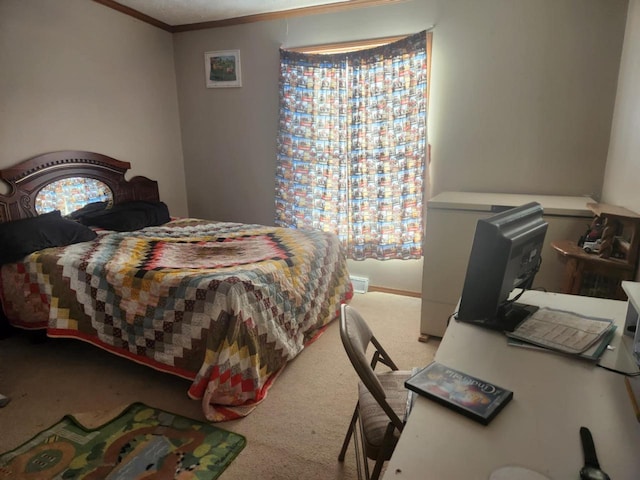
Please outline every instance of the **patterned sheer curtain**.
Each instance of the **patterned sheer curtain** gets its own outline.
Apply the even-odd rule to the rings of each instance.
[[[346,54],[328,55],[310,55],[281,50],[280,109],[276,180],[276,224],[287,227],[327,231],[337,234],[351,259],[409,259],[422,257],[423,220],[423,190],[426,150],[427,76],[427,52],[426,31],[388,45]]]

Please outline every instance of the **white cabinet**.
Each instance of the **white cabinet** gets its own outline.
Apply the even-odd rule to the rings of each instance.
[[[548,226],[542,257],[542,264],[534,283],[534,287],[559,293],[563,276],[564,266],[550,245],[551,241],[563,239],[578,239],[585,232],[593,217],[593,212],[585,206],[594,199],[586,197],[458,192],[444,192],[428,200],[427,208],[422,291],[421,335],[443,337],[447,322],[454,310],[461,294],[477,221],[509,208],[535,201],[542,205]]]

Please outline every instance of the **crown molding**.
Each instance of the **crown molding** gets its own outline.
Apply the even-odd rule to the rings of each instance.
[[[114,0],[92,0],[95,2],[130,16],[171,33],[215,28],[288,18],[299,16],[314,15],[340,12],[353,9],[393,4],[404,2],[409,0],[353,0],[337,3],[292,9],[283,11],[251,15],[226,19],[179,25],[170,25],[158,20],[139,11],[121,4]]]

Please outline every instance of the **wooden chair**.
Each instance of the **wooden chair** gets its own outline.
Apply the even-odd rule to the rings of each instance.
[[[411,375],[412,371],[400,371],[375,337],[361,315],[353,307],[343,304],[341,308],[340,325],[341,338],[347,354],[360,379],[358,387],[358,399],[339,457],[340,462],[344,461],[346,451],[353,436],[356,455],[358,478],[362,478],[362,469],[364,466],[365,478],[375,480],[379,478],[384,462],[390,459],[404,426],[411,404],[409,392],[404,386],[405,380]],[[374,347],[371,362],[366,359],[367,348],[370,344]],[[382,363],[392,370],[375,372],[377,363]],[[367,458],[375,461],[373,472],[370,478]]]

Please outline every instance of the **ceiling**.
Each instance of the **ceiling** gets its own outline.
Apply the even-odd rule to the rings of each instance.
[[[325,13],[352,8],[393,3],[406,0],[94,0],[96,2],[171,32],[211,28],[291,16],[318,13]]]

